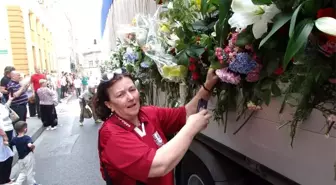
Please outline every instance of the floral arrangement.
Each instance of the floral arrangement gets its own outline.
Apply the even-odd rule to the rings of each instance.
[[[283,101],[279,114],[283,111],[287,103],[297,109],[293,115],[293,119],[280,126],[290,125],[291,131],[292,145],[298,126],[307,119],[314,108],[320,110],[326,118],[326,135],[336,124],[336,68],[335,56],[336,50],[336,20],[335,13],[336,2],[331,0],[194,0],[186,1],[182,0],[156,1],[162,5],[155,17],[147,18],[149,24],[142,28],[147,30],[148,35],[146,41],[143,45],[131,44],[122,44],[112,56],[107,66],[114,60],[119,60],[119,66],[127,66],[128,70],[133,72],[147,97],[144,101],[148,102],[151,96],[153,84],[158,88],[164,90],[168,89],[170,106],[177,106],[180,98],[179,84],[185,84],[186,96],[187,100],[193,97],[195,90],[204,81],[208,68],[215,68],[220,81],[214,89],[214,93],[217,97],[217,105],[214,111],[216,121],[222,121],[226,128],[228,111],[237,111],[237,120],[247,113],[248,117],[235,133],[239,131],[257,111],[261,110],[263,105],[269,105],[273,97],[282,97]]]

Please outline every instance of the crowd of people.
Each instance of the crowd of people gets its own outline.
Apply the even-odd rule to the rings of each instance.
[[[78,96],[81,107],[80,115],[80,125],[83,125],[84,118],[91,118],[85,115],[85,112],[89,111],[97,123],[99,122],[93,110],[92,99],[95,93],[96,84],[89,84],[89,78],[85,76],[81,77],[72,73],[63,72],[59,75],[52,73],[41,72],[39,68],[35,68],[35,74],[28,76],[23,75],[12,66],[7,66],[4,70],[4,75],[1,80],[0,89],[0,175],[0,185],[5,184],[20,185],[25,181],[30,185],[37,185],[34,176],[34,165],[35,163],[33,153],[35,147],[31,138],[26,134],[28,129],[27,117],[37,117],[42,123],[46,130],[57,130],[58,120],[56,107],[65,97]],[[16,181],[10,179],[13,157],[13,147],[15,146],[18,152],[19,159],[18,164],[20,169],[20,173]]]

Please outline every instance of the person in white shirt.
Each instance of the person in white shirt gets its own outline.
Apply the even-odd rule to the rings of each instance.
[[[1,104],[0,105],[0,184],[4,184],[9,183],[11,182],[10,177],[13,158],[13,154],[12,150],[8,145],[13,136],[13,127],[11,119],[9,117],[9,111],[8,107],[9,107],[13,98],[9,95],[9,99],[5,105]],[[4,94],[0,93],[0,99],[2,99],[3,95]]]
[[[74,88],[75,86],[77,98],[81,95],[82,82],[80,78],[79,77],[75,77],[74,84]]]

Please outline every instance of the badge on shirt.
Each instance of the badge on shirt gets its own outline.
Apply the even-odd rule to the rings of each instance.
[[[164,145],[163,140],[157,131],[153,134],[153,138],[155,142],[159,147],[163,145],[163,143]]]

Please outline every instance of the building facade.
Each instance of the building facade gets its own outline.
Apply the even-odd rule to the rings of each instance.
[[[101,74],[100,67],[101,62],[102,64],[101,55],[101,51],[99,50],[93,50],[85,52],[81,55],[83,56],[81,67],[81,72],[80,70],[81,75],[86,76],[88,76],[100,79]]]
[[[19,71],[27,75],[34,73],[34,68],[37,67],[42,70],[50,72],[56,70],[56,65],[52,35],[47,13],[44,6],[37,1],[31,0],[26,1],[14,0],[5,0],[0,5],[0,23],[1,27],[0,46],[0,73],[4,68],[5,66],[12,65]]]

